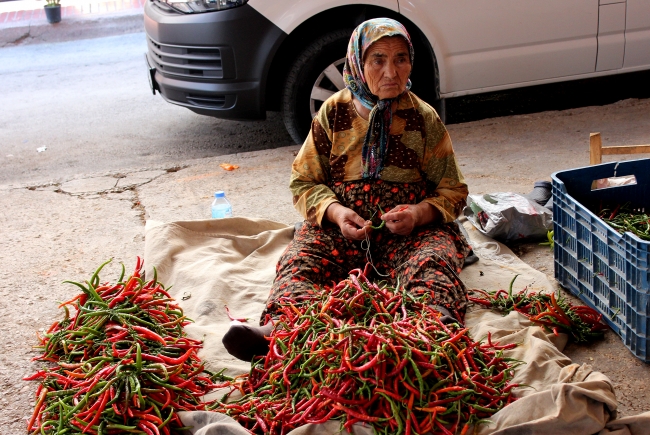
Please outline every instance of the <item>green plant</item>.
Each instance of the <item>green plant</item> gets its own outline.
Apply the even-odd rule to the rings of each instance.
[[[46,6],[50,7],[59,6],[60,4],[60,0],[46,0]]]

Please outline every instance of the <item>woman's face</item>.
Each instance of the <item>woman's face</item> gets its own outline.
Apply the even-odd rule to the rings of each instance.
[[[369,46],[364,55],[363,69],[366,82],[370,91],[380,99],[395,98],[405,90],[411,70],[411,66],[408,46],[403,37],[399,36],[383,37]]]

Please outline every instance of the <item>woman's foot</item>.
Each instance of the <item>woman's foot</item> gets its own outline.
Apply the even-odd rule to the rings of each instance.
[[[229,354],[236,358],[250,363],[255,356],[262,356],[267,354],[269,349],[269,342],[267,338],[271,334],[273,327],[271,323],[261,326],[251,326],[240,323],[233,323],[223,338],[222,342]]]
[[[448,309],[442,306],[438,305],[437,305],[433,307],[434,309],[441,313],[440,322],[446,325],[456,323],[462,327],[462,323],[457,320],[451,313]]]

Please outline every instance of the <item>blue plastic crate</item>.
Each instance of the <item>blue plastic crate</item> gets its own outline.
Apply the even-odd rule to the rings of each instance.
[[[568,289],[586,304],[602,313],[609,326],[620,336],[627,347],[643,361],[650,362],[650,356],[647,352],[650,323],[649,317],[650,291],[650,241],[645,241],[630,233],[619,234],[590,210],[597,210],[603,205],[622,204],[628,201],[635,207],[645,207],[650,214],[650,159],[622,161],[556,172],[552,176],[553,185],[554,249],[555,277],[562,286]],[[635,175],[637,183],[592,191],[592,182],[599,179]]]

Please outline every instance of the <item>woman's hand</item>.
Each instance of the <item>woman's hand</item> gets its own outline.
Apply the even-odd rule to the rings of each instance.
[[[361,240],[365,239],[367,233],[373,230],[369,227],[372,225],[371,221],[366,221],[354,211],[338,203],[333,203],[326,208],[325,218],[329,221],[339,226],[344,237],[353,240]]]
[[[392,233],[400,235],[409,235],[416,227],[428,224],[440,220],[441,214],[437,208],[426,202],[417,204],[399,205],[381,216],[382,220],[386,221],[386,226]]]

